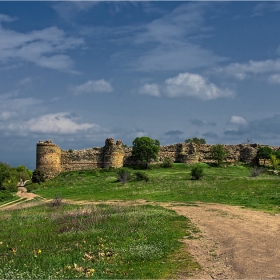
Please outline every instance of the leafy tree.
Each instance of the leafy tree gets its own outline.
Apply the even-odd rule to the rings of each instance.
[[[266,162],[266,160],[269,160],[272,153],[272,149],[271,148],[267,146],[262,146],[264,147],[259,147],[257,153],[258,154],[256,156],[259,161],[260,159],[264,161],[264,166]]]
[[[1,162],[0,163],[0,188],[3,188],[3,182],[7,179],[8,179],[10,175],[11,165],[10,167],[7,163]]]
[[[186,138],[185,143],[194,143],[198,145],[202,144],[206,144],[206,140],[203,138],[199,138],[195,137],[191,139],[187,139]]]
[[[40,183],[45,181],[44,175],[43,171],[42,171],[39,169],[35,169],[33,173],[32,179],[32,183],[37,183],[41,184]]]
[[[218,166],[220,166],[224,159],[227,155],[227,152],[226,152],[221,144],[217,144],[213,146],[212,145],[211,152],[212,156],[215,161],[216,161]]]
[[[157,160],[160,144],[159,140],[156,139],[152,139],[148,137],[138,137],[134,139],[133,143],[132,152],[132,156],[137,160],[144,163],[146,168],[148,168],[147,167],[151,160]]]

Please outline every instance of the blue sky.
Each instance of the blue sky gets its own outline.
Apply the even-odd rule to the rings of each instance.
[[[205,138],[208,143],[239,144],[249,139],[255,143],[280,146],[280,30],[280,2],[143,2],[24,2],[0,2],[0,160],[15,166],[23,164],[34,170],[36,143],[40,140],[51,139],[65,150],[103,146],[106,138],[122,139],[129,146],[137,136],[147,136],[157,139],[164,145],[181,142],[188,138],[197,137]]]

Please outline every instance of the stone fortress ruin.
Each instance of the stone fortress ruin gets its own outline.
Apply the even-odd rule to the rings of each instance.
[[[99,168],[109,168],[107,167],[119,168],[128,165],[136,164],[132,156],[132,148],[124,147],[121,140],[115,141],[111,138],[106,139],[104,147],[97,147],[81,150],[63,150],[57,145],[52,142],[52,140],[40,141],[37,144],[36,159],[36,168],[44,172],[46,178],[49,179],[57,176],[59,173],[64,172],[78,170],[89,170]],[[212,145],[208,144],[204,144],[198,145],[194,143],[179,143],[171,145],[159,147],[158,162],[162,162],[166,158],[171,158],[174,162],[190,164],[201,162],[210,163],[214,161],[211,154],[211,149]],[[257,163],[256,155],[259,145],[257,144],[239,144],[235,145],[223,145],[223,146],[227,153],[226,162],[233,163],[237,162],[252,163]],[[280,147],[270,147],[274,150],[280,150]]]

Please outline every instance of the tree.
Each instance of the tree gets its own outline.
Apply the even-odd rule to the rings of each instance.
[[[32,183],[37,183],[41,184],[40,183],[45,181],[44,175],[43,171],[42,171],[39,169],[35,169],[33,173],[32,179]]]
[[[212,156],[215,161],[216,161],[218,166],[220,166],[227,154],[227,152],[226,152],[221,144],[217,144],[213,146],[212,145],[211,152]]]
[[[272,150],[271,148],[267,146],[262,146],[264,147],[259,147],[257,153],[258,154],[256,156],[259,161],[260,159],[264,161],[264,165],[265,165],[266,160],[270,159],[271,153],[272,155]]]
[[[206,140],[203,138],[199,138],[195,137],[191,139],[187,139],[183,142],[188,143],[194,143],[198,145],[202,144],[206,144]]]
[[[133,143],[132,152],[132,156],[137,160],[145,164],[146,169],[151,160],[157,160],[160,144],[159,140],[155,139],[152,139],[148,137],[138,137],[134,139]]]

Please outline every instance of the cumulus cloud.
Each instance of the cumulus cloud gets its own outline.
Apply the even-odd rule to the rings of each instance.
[[[60,112],[62,113],[49,114],[41,116],[37,118],[32,118],[26,122],[26,127],[30,132],[37,133],[45,133],[68,134],[73,134],[78,132],[85,131],[91,128],[98,128],[98,126],[94,124],[86,123],[82,123],[78,124],[73,120],[77,117],[70,113]]]
[[[157,97],[160,97],[161,95],[159,88],[160,87],[156,84],[147,84],[143,85],[139,90],[140,95],[141,94],[145,94]]]
[[[158,97],[164,95],[171,98],[180,97],[192,97],[204,100],[208,100],[215,99],[222,97],[231,97],[235,94],[232,90],[225,88],[223,89],[210,82],[209,80],[200,75],[186,72],[187,73],[182,73],[172,78],[166,79],[164,84],[160,86],[156,84],[146,84],[140,88],[139,93],[143,94],[147,94]]]
[[[64,31],[54,26],[41,30],[35,30],[28,33],[22,33],[0,27],[0,62],[5,63],[15,60],[18,61],[30,62],[42,67],[68,72],[76,72],[73,70],[74,64],[71,58],[67,55],[63,53],[81,46],[85,43],[82,38],[68,37]]]
[[[103,79],[99,80],[90,80],[83,84],[77,86],[73,88],[73,91],[75,95],[86,94],[95,93],[112,92],[113,90],[113,88],[110,83],[106,81]]]
[[[228,89],[222,89],[218,87],[214,84],[210,82],[205,78],[200,75],[186,72],[187,73],[181,73],[177,76],[173,78],[170,78],[165,81],[165,94],[169,97],[193,97],[204,100],[208,100],[215,99],[221,97],[229,97],[234,95],[234,92]]]
[[[242,125],[246,125],[247,123],[247,122],[243,117],[239,116],[232,116],[229,121],[229,123],[233,124]]]

